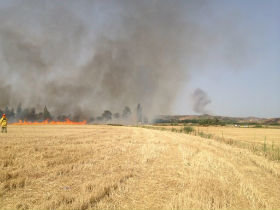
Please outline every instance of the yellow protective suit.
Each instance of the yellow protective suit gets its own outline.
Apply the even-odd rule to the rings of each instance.
[[[0,120],[1,127],[7,127],[7,123],[8,119],[6,117],[2,117]]]
[[[0,120],[0,124],[2,128],[2,132],[6,132],[7,134],[7,129],[8,119],[6,117],[2,117]]]

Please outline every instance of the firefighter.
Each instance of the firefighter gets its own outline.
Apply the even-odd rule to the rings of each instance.
[[[1,130],[2,134],[3,132],[7,133],[7,125],[8,119],[7,119],[5,114],[3,114],[1,119],[0,120],[0,124],[2,128]]]

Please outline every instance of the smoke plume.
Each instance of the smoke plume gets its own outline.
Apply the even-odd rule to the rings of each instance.
[[[207,17],[207,5],[204,0],[159,0],[145,0],[141,1],[131,0],[85,1],[25,0],[14,0],[0,9],[0,55],[1,71],[0,78],[1,106],[15,106],[20,103],[24,106],[48,107],[51,112],[62,114],[100,114],[104,110],[121,111],[125,105],[135,107],[139,102],[143,107],[143,111],[150,115],[164,113],[168,113],[178,91],[189,74],[188,67],[199,57],[202,63],[207,48],[227,40],[216,40],[216,36],[201,24],[194,14],[202,11]],[[202,112],[208,100],[197,103],[197,111]],[[234,43],[234,39],[230,35],[230,41]],[[204,97],[203,92],[199,97]]]
[[[206,109],[207,105],[211,103],[211,101],[209,97],[206,92],[199,88],[198,88],[193,92],[192,96],[193,102],[193,111],[200,114],[209,114],[209,111]]]

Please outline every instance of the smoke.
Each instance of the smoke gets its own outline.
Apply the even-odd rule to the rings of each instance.
[[[208,5],[202,0],[190,0],[186,1],[176,0],[145,0],[141,1],[131,0],[85,1],[26,0],[13,1],[0,9],[0,56],[1,70],[0,79],[1,105],[15,106],[20,103],[24,106],[48,107],[51,112],[59,114],[70,114],[77,115],[100,114],[104,110],[121,111],[125,105],[135,107],[139,102],[143,107],[143,111],[149,115],[168,113],[177,95],[176,94],[188,77],[189,73],[188,69],[199,56],[201,64],[207,55],[206,49],[224,41],[220,39],[216,42],[211,39],[215,35],[200,24],[195,14],[202,12],[206,17],[211,11],[207,11]],[[202,99],[202,105],[198,104],[198,112],[203,111],[205,104]],[[230,41],[234,43],[231,35]]]
[[[198,88],[193,92],[192,96],[193,104],[193,111],[200,114],[209,114],[209,111],[206,109],[207,105],[211,103],[211,101],[209,97],[206,92],[199,88]]]

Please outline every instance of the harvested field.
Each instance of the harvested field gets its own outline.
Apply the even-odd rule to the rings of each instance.
[[[187,134],[139,128],[119,126],[105,126],[79,125],[73,126],[48,125],[44,126],[9,126],[9,134],[0,134],[0,209],[154,209],[280,209],[280,164],[256,155],[248,150],[234,147],[225,143]]]
[[[212,126],[206,127],[199,126],[201,127],[195,127],[195,129],[211,134],[222,137],[226,138],[230,138],[236,140],[255,143],[264,143],[265,140],[268,144],[270,144],[275,143],[273,144],[280,145],[280,129],[274,128],[276,129],[270,128],[254,128],[224,127],[217,127]]]
[[[269,144],[273,144],[278,145],[280,146],[280,128],[275,126],[275,128],[253,128],[251,127],[247,128],[228,126],[192,126],[195,130],[197,132],[203,132],[207,134],[211,134],[217,137],[221,137],[234,140],[239,141],[254,143],[264,143],[265,141]],[[154,126],[152,127],[159,128],[165,128],[170,130],[173,128],[178,130],[184,128],[183,124],[178,126]]]
[[[227,144],[233,145],[240,148],[247,149],[259,155],[265,156],[266,158],[280,162],[280,131],[279,127],[261,128],[250,128],[252,127],[244,128],[228,126],[187,126],[179,125],[173,126],[167,125],[143,126],[142,127],[151,129],[162,130],[167,130],[175,132],[185,133],[206,138],[223,142]]]

